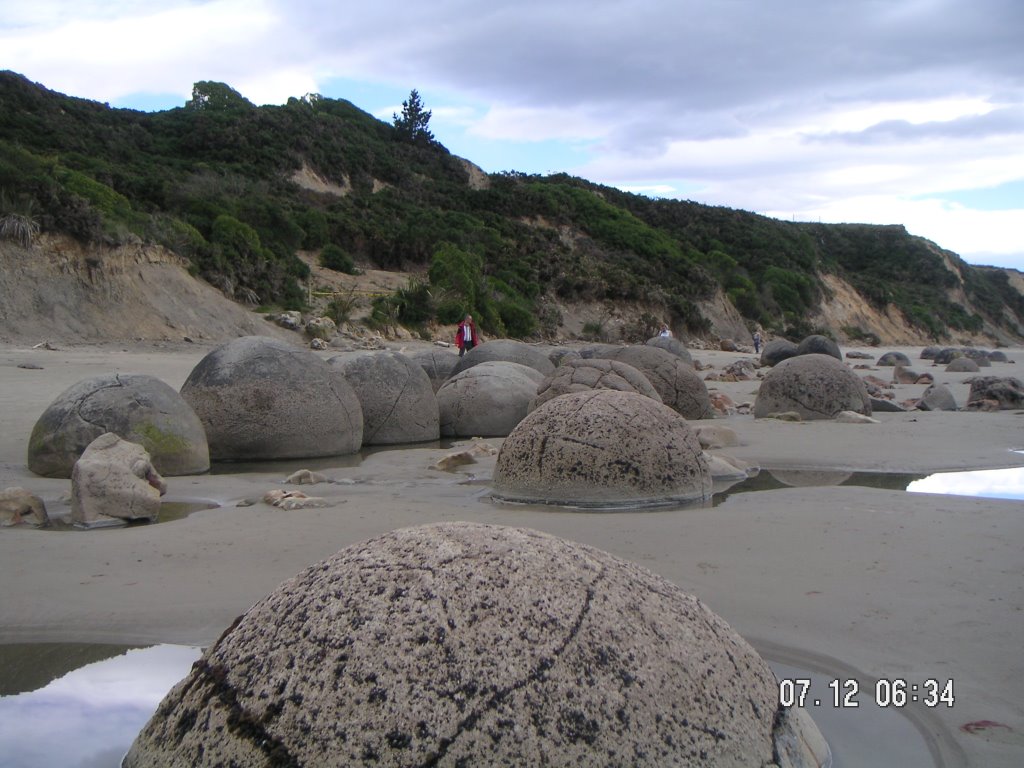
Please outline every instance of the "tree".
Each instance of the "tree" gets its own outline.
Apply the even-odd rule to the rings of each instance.
[[[431,110],[425,110],[417,89],[412,89],[408,100],[403,101],[401,116],[393,113],[394,128],[398,139],[412,143],[429,144],[434,141],[434,137],[427,127],[432,115]]]

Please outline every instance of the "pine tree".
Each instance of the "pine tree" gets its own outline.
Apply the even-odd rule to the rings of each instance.
[[[417,89],[412,89],[408,100],[403,101],[401,116],[393,113],[394,128],[398,139],[412,143],[429,144],[434,141],[434,137],[427,127],[432,115],[431,110],[425,110]]]

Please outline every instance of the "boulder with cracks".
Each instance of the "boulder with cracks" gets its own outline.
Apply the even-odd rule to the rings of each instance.
[[[828,751],[811,721],[778,708],[777,682],[768,666],[734,630],[697,600],[663,578],[602,551],[530,530],[466,523],[443,523],[399,530],[347,548],[290,579],[239,619],[166,697],[127,754],[123,766],[304,765],[447,766],[467,765],[816,766],[824,763]]]

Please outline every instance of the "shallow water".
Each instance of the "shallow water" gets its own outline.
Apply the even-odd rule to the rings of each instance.
[[[5,669],[0,706],[0,753],[7,768],[36,768],[40,766],[66,766],[70,768],[115,768],[166,693],[184,676],[201,653],[199,648],[171,645],[142,648],[112,645],[66,644],[0,645],[0,668]],[[833,768],[869,765],[899,765],[905,768],[935,768],[936,764],[920,731],[898,709],[876,707],[865,686],[857,697],[860,707],[833,707],[829,682],[837,677],[770,660],[770,665],[778,678],[811,680],[806,707],[833,750]],[[812,706],[815,698],[823,704]]]

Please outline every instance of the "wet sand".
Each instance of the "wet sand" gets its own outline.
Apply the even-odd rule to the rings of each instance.
[[[239,468],[237,472],[168,479],[168,499],[209,499],[223,505],[176,522],[114,530],[61,532],[12,529],[0,531],[0,642],[56,641],[208,645],[241,613],[285,579],[347,545],[402,526],[445,520],[469,520],[534,528],[599,547],[656,571],[702,599],[770,659],[862,683],[861,707],[873,706],[874,680],[954,680],[955,705],[931,708],[912,702],[903,711],[921,727],[941,765],[1018,766],[1024,763],[1024,708],[1019,695],[1024,673],[1024,502],[921,494],[852,486],[798,487],[734,495],[717,507],[639,512],[591,513],[492,504],[486,496],[493,457],[449,474],[428,468],[449,449],[421,446],[373,452],[356,465],[350,458]],[[781,468],[915,472],[1024,466],[1024,414],[1004,410],[999,413],[879,413],[880,424],[788,423],[737,415],[718,421],[736,429],[745,444],[725,451],[761,467]],[[24,465],[32,424],[63,389],[88,376],[115,371],[149,373],[178,388],[209,346],[104,345],[52,351],[0,346],[0,487],[22,485],[41,495],[52,513],[67,513],[70,482],[34,477]],[[262,504],[238,508],[239,499],[259,497],[299,466],[315,468],[337,482],[300,488],[333,501],[332,507],[285,511]],[[954,374],[917,359],[920,349],[904,349],[917,369],[950,384],[959,404],[966,402],[969,374]],[[738,402],[752,401],[758,382],[707,382]],[[1023,377],[1024,350],[1005,350],[1019,365],[995,363],[981,373]],[[694,356],[719,369],[742,354],[696,351]],[[897,400],[920,394],[924,385],[899,385]],[[857,372],[890,379],[891,367]],[[997,725],[963,727],[983,720]]]

